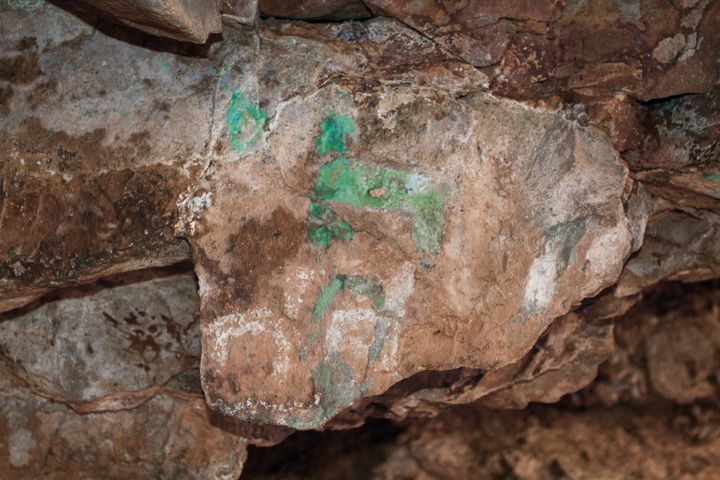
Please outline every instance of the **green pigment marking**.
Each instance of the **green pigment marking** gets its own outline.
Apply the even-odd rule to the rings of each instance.
[[[267,118],[267,113],[256,104],[251,103],[242,92],[237,91],[232,94],[229,106],[227,112],[228,131],[231,145],[236,151],[241,152],[247,148],[253,146],[261,137],[262,129]]]
[[[332,303],[336,295],[339,293],[343,286],[343,282],[341,278],[337,277],[332,280],[328,286],[322,289],[316,301],[313,313],[313,322],[317,322]]]
[[[424,176],[383,167],[368,167],[354,160],[344,158],[346,137],[354,135],[355,127],[350,117],[332,112],[321,122],[321,132],[316,142],[318,156],[337,151],[341,156],[323,165],[318,174],[314,196],[315,202],[310,205],[309,219],[311,226],[308,231],[309,240],[326,249],[333,240],[353,240],[354,233],[348,223],[337,219],[336,214],[329,208],[319,203],[342,202],[358,208],[366,207],[378,210],[399,210],[407,212],[413,216],[413,238],[418,249],[433,255],[437,254],[443,237],[443,196],[438,190],[430,187],[429,180]]]
[[[382,284],[379,278],[373,275],[368,279],[358,275],[350,275],[343,278],[343,287],[369,299],[374,303],[376,309],[380,310],[384,309],[385,298]]]
[[[720,184],[720,172],[708,172],[702,174],[702,179],[705,181]],[[713,186],[713,187],[705,190],[704,192],[705,194],[714,198],[720,199],[720,190]]]
[[[341,153],[345,153],[345,136],[350,136],[354,135],[355,127],[351,118],[345,115],[339,115],[332,111],[321,123],[321,132],[316,141],[318,155],[324,155],[330,152],[335,151]]]
[[[376,309],[383,310],[385,299],[383,286],[379,278],[373,275],[369,279],[358,275],[337,275],[329,284],[328,286],[322,289],[316,301],[313,313],[313,324],[320,320],[326,311],[332,304],[336,296],[342,289],[347,289],[352,291],[371,300],[374,304]]]
[[[324,202],[343,202],[355,207],[366,207],[379,210],[405,210],[413,215],[413,238],[418,249],[431,254],[438,254],[443,235],[443,200],[439,191],[428,186],[429,182],[425,177],[384,167],[371,168],[354,161],[341,157],[326,164],[320,169],[316,183],[315,199]]]
[[[350,240],[354,239],[355,234],[348,223],[344,221],[338,220],[336,214],[328,208],[316,203],[311,203],[309,209],[309,219],[311,224],[308,230],[308,238],[316,244],[324,248],[328,248],[331,240]]]
[[[586,232],[588,220],[587,216],[562,224],[554,225],[545,229],[545,238],[546,244],[557,246],[557,256],[558,276],[562,274],[570,263],[576,261],[576,255],[575,248]]]

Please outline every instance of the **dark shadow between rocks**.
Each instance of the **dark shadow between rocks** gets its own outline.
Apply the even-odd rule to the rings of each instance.
[[[207,57],[213,44],[222,40],[222,34],[211,34],[205,44],[196,44],[153,35],[120,23],[105,13],[81,0],[48,0],[48,2],[72,14],[89,25],[108,36],[132,45],[159,52],[165,52],[188,57],[197,57],[202,58]]]
[[[347,480],[364,480],[370,478],[374,467],[385,460],[389,448],[404,430],[403,427],[384,420],[371,419],[360,429],[341,431],[328,431],[322,432],[312,431],[296,433],[274,448],[265,448],[252,446],[248,447],[248,456],[241,479],[287,478],[299,479],[304,478],[310,479],[341,478]]]

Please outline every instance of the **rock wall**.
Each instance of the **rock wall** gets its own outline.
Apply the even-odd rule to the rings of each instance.
[[[252,1],[220,2],[57,2],[0,0],[0,382],[1,473],[11,478],[86,476],[101,468],[111,477],[174,478],[238,478],[245,460],[245,445],[275,445],[297,430],[345,430],[378,416],[397,421],[452,410],[429,429],[453,431],[452,417],[477,409],[524,409],[536,402],[615,407],[647,401],[648,388],[670,405],[716,404],[716,283],[720,270],[718,72],[720,1],[548,1],[534,2]],[[658,318],[634,304],[644,299],[695,296],[705,291],[709,303],[684,310],[674,304]],[[391,470],[419,478],[430,470],[393,461],[375,473],[392,479]],[[475,460],[458,455],[459,469],[446,478],[462,478]],[[532,469],[514,465],[520,478],[543,478]],[[682,325],[657,319],[669,316],[693,318]]]

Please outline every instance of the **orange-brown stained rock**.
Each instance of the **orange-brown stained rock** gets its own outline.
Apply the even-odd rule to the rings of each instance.
[[[231,147],[218,150],[217,162],[191,202],[203,207],[188,218],[190,242],[196,254],[203,315],[203,384],[209,404],[226,414],[304,429],[318,427],[362,398],[381,393],[395,383],[424,370],[449,370],[460,366],[491,370],[516,362],[527,353],[552,320],[616,280],[632,241],[621,202],[627,174],[605,137],[550,114],[476,93],[460,101],[436,86],[429,95],[412,72],[402,72],[406,84],[387,86],[349,80],[282,101],[273,93],[243,91],[243,115],[273,119],[256,136],[257,140],[236,150],[227,140],[228,129],[218,129],[214,141]],[[432,208],[413,196],[439,198],[439,234],[430,241],[418,229],[418,215],[428,215]],[[332,198],[322,198],[335,175],[350,175],[350,186]],[[325,244],[314,237],[323,221],[354,233],[336,234]],[[233,112],[239,94],[218,93],[218,112]],[[333,51],[337,63],[352,71],[356,51]],[[307,64],[284,63],[285,75],[297,83]],[[299,245],[276,250],[273,234],[297,241],[300,231],[306,231]],[[313,58],[330,53],[318,44],[297,42]],[[347,173],[327,173],[347,161]],[[394,201],[373,209],[372,202],[383,202],[386,196]],[[323,129],[341,128],[339,137]],[[332,213],[312,213],[318,205]],[[249,259],[240,250],[257,252]]]
[[[22,306],[55,288],[82,283],[113,273],[175,263],[189,258],[188,245],[174,235],[178,202],[187,187],[203,169],[203,153],[208,137],[207,115],[212,109],[213,84],[202,81],[215,67],[190,60],[177,61],[175,56],[144,49],[98,34],[93,38],[87,25],[60,9],[47,5],[31,15],[3,2],[0,24],[2,52],[0,59],[3,95],[0,119],[0,285],[0,312]]]

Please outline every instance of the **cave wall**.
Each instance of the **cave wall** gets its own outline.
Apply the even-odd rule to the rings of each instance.
[[[720,140],[718,62],[720,2],[709,0],[482,2],[306,1],[144,2],[0,1],[0,355],[2,368],[0,472],[9,478],[56,477],[103,468],[114,478],[237,478],[249,445],[274,446],[296,431],[352,429],[375,417],[408,423],[413,436],[452,435],[454,416],[492,416],[492,410],[529,409],[503,418],[510,422],[547,414],[561,424],[593,424],[572,409],[593,408],[619,429],[630,407],[665,401],[658,415],[698,404],[713,411],[717,396],[717,279],[720,271]],[[372,470],[381,478],[405,470],[418,479],[428,468],[400,461]],[[478,460],[458,454],[459,469],[446,478],[464,478]],[[513,460],[519,478],[541,478]],[[441,415],[435,424],[413,423],[412,418]],[[652,312],[653,299],[663,299],[668,311]],[[557,405],[537,414],[534,403]]]

